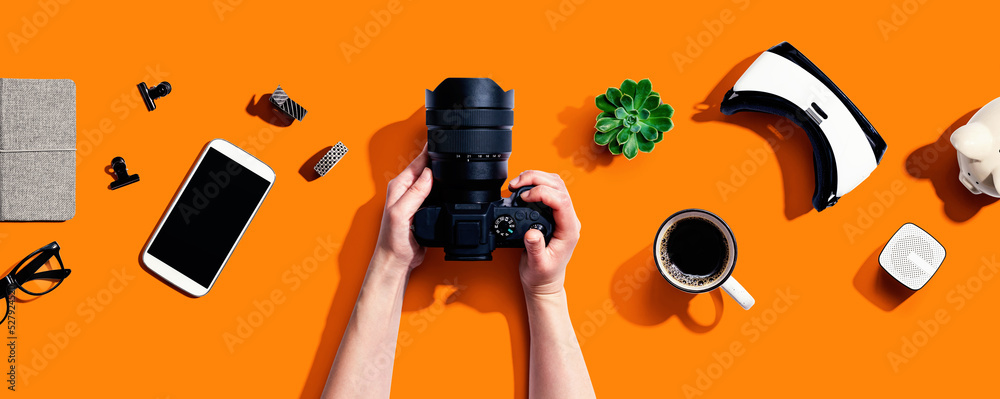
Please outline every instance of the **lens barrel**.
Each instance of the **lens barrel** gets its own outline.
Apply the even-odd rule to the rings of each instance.
[[[507,161],[512,149],[512,138],[514,90],[505,91],[490,78],[447,78],[434,91],[426,90],[426,123],[428,130],[428,149],[434,180],[433,189],[428,201],[433,202],[459,204],[487,203],[501,199],[501,187],[507,176]]]

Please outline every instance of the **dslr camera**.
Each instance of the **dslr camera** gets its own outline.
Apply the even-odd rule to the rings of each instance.
[[[523,236],[530,229],[540,230],[548,243],[555,228],[551,208],[539,202],[520,201],[520,194],[532,187],[528,185],[517,190],[508,198],[501,198],[501,188],[507,177],[508,159],[512,150],[514,90],[505,91],[490,78],[447,78],[434,91],[426,90],[426,123],[428,130],[428,152],[434,181],[431,193],[414,216],[412,229],[416,242],[425,247],[444,247],[445,260],[467,261],[492,259],[492,251],[497,248],[523,248]]]

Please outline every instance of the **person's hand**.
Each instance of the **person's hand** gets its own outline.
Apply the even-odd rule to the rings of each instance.
[[[423,150],[406,169],[388,183],[386,199],[378,241],[372,261],[380,261],[391,267],[406,271],[418,266],[423,260],[426,249],[417,244],[410,229],[414,215],[430,192],[433,180],[431,171],[427,168],[428,160],[426,144]]]
[[[526,295],[542,296],[561,293],[563,289],[565,270],[580,236],[581,223],[577,217],[565,184],[558,174],[529,170],[522,173],[510,182],[511,192],[523,186],[532,185],[536,186],[521,195],[521,199],[528,202],[541,202],[552,209],[556,228],[550,241],[546,247],[543,234],[539,231],[532,229],[525,233],[524,239],[525,251],[522,255],[520,263],[520,276]]]

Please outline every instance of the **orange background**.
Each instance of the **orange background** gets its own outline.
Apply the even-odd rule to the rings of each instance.
[[[450,76],[486,76],[517,92],[512,175],[529,168],[559,172],[567,182],[585,228],[567,275],[570,310],[598,394],[604,397],[680,397],[688,386],[711,398],[750,395],[799,396],[988,394],[1000,349],[992,343],[1000,283],[977,276],[997,253],[994,230],[1000,208],[962,188],[948,134],[999,93],[996,87],[995,4],[873,0],[848,4],[724,0],[632,3],[619,1],[451,2],[366,0],[347,2],[231,0],[60,4],[52,17],[37,17],[46,7],[35,1],[5,2],[0,21],[3,78],[72,78],[77,84],[78,122],[77,217],[65,223],[5,223],[0,225],[2,262],[10,265],[48,241],[58,240],[72,276],[54,293],[17,307],[17,393],[21,397],[93,396],[128,397],[314,397],[321,391],[362,280],[377,232],[386,182],[422,147],[424,91]],[[528,326],[516,270],[517,250],[498,250],[492,263],[443,263],[440,248],[410,278],[392,387],[396,397],[526,397]],[[771,114],[722,115],[716,110],[722,95],[758,53],[784,40],[792,42],[826,72],[863,111],[890,145],[881,165],[868,180],[821,215],[810,208],[813,181],[810,143],[802,130]],[[138,254],[199,151],[213,138],[223,138],[251,151],[277,171],[277,182],[213,290],[203,298],[191,300],[141,269]],[[731,224],[739,244],[738,279],[758,300],[749,312],[718,293],[689,296],[673,290],[651,266],[652,235],[667,215],[689,206],[712,210]],[[675,127],[652,152],[628,161],[593,149],[594,96],[627,78],[646,78],[676,110]],[[948,259],[930,283],[912,296],[881,278],[876,258],[885,241],[905,222],[916,222],[948,248]],[[279,128],[248,112],[250,102],[280,85],[310,112],[304,121]],[[309,182],[299,172],[318,151],[342,140],[351,150],[329,175]],[[105,168],[114,156],[122,156],[143,181],[112,193]],[[134,85],[165,80],[175,88],[151,114],[143,110]],[[241,343],[226,345],[249,317],[257,324]],[[281,300],[265,317],[257,311],[274,294]],[[123,289],[114,279],[123,270],[131,279]],[[23,35],[28,43],[10,44],[10,33]],[[354,40],[367,24],[375,36]],[[38,30],[24,32],[24,23],[35,18]],[[679,68],[674,58],[681,53],[692,59]],[[786,306],[779,291],[799,296]],[[359,46],[346,58],[341,44]],[[890,352],[908,361],[893,366]],[[322,257],[327,239],[335,255]]]

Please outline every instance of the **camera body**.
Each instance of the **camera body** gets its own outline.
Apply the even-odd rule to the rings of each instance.
[[[439,206],[427,206],[418,210],[413,219],[413,234],[418,244],[429,247],[445,247],[445,260],[492,260],[491,252],[497,248],[523,248],[524,234],[530,229],[537,229],[544,234],[546,242],[551,238],[554,227],[551,209],[543,204],[520,201],[520,194],[534,186],[526,186],[519,189],[510,197],[488,203],[443,204]]]
[[[417,244],[428,247],[444,247],[445,260],[491,260],[493,249],[506,247],[523,248],[524,234],[530,229],[541,230],[547,243],[555,229],[551,208],[543,204],[523,201],[520,195],[532,187],[520,187],[509,198],[501,198],[500,190],[507,177],[507,163],[512,147],[513,106],[514,92],[504,90],[489,78],[447,78],[433,91],[426,91],[429,165],[434,179],[431,193],[414,216],[411,228]]]

